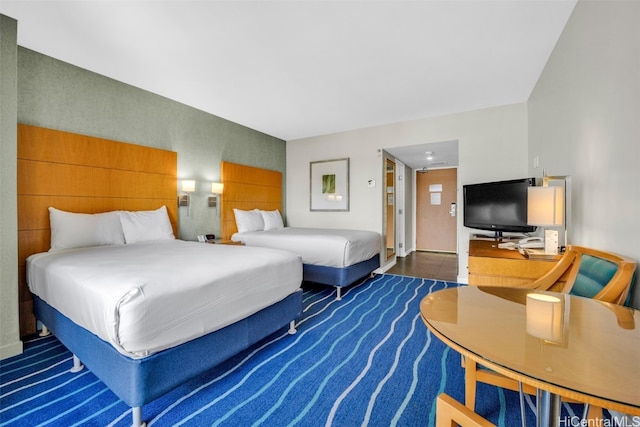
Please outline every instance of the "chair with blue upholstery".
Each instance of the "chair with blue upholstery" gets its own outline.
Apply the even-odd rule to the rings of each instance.
[[[548,273],[529,284],[520,287],[565,293],[621,305],[626,305],[630,303],[632,286],[635,278],[636,262],[626,257],[612,253],[579,246],[570,245],[560,260]],[[465,404],[470,410],[475,410],[476,391],[477,381],[513,390],[535,395],[535,389],[517,382],[477,364],[472,360],[466,357],[463,363],[465,370]]]
[[[557,265],[546,274],[525,287],[535,289],[556,291],[626,306],[630,302],[632,281],[636,267],[636,262],[628,258],[612,253],[579,246],[570,245]]]

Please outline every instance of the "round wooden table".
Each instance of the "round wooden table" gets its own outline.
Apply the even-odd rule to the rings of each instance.
[[[511,288],[465,286],[438,291],[425,297],[421,303],[421,315],[428,328],[445,343],[463,355],[501,374],[539,389],[543,398],[553,403],[544,406],[538,421],[538,425],[561,425],[558,411],[560,396],[633,415],[640,415],[640,311],[594,300],[557,293]]]

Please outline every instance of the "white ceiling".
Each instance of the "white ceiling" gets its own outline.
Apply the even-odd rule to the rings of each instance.
[[[427,170],[432,169],[450,168],[458,166],[458,141],[442,141],[415,145],[390,148],[385,149],[397,159],[401,160],[404,164],[412,169],[423,169]]]
[[[0,13],[18,20],[18,45],[166,97],[285,140],[291,140],[337,132],[526,101],[529,96],[577,0],[470,0],[376,1],[354,0],[243,1],[181,0],[147,1],[55,0],[1,0]]]

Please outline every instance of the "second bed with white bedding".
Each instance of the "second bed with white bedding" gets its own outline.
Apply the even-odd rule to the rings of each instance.
[[[285,298],[300,287],[302,280],[302,264],[299,257],[289,252],[271,249],[217,245],[174,240],[159,242],[107,246],[33,254],[27,261],[27,277],[30,290],[78,324],[114,346],[118,351],[131,357],[143,357],[227,326]]]
[[[381,243],[379,234],[371,231],[313,228],[285,227],[285,228],[261,231],[251,231],[233,234],[232,240],[241,242],[248,246],[255,246],[275,248],[289,251],[302,257],[302,262],[306,264],[317,265],[339,268],[344,268],[369,259],[380,252]]]

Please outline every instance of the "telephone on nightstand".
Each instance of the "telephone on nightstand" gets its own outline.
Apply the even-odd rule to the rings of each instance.
[[[544,239],[540,237],[529,237],[521,239],[518,243],[518,246],[523,249],[540,248],[544,248]]]
[[[540,237],[528,237],[522,239],[517,242],[510,242],[500,243],[497,247],[504,249],[508,249],[512,250],[519,249],[523,249],[544,248],[544,239]]]

